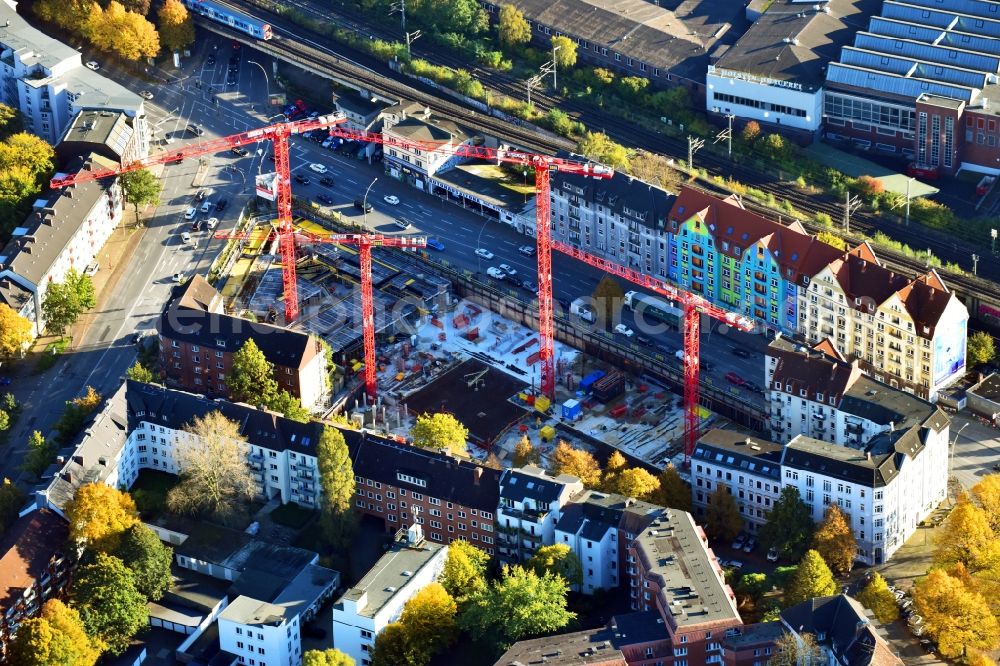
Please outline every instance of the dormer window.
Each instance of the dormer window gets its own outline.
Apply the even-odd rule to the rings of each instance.
[[[226,346],[226,341],[222,339],[217,339],[216,342],[216,346],[221,348],[225,348]]]
[[[817,401],[822,402],[824,399],[824,395],[821,393],[817,393]]]

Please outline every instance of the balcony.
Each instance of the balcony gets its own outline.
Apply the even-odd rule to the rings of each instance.
[[[537,511],[531,510],[516,510],[518,509],[504,507],[501,510],[504,515],[513,519],[530,522],[537,523],[542,521],[549,512],[546,510],[541,510]]]

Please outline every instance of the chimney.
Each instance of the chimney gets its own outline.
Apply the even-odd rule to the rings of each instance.
[[[76,464],[80,466],[84,466],[84,460],[83,456],[79,455],[75,455],[72,457],[72,461]]]
[[[480,484],[480,480],[483,472],[483,468],[477,465],[473,472],[474,480],[474,484],[478,486]]]
[[[869,461],[871,460],[871,453],[870,451],[866,451],[865,453],[866,457],[866,460]]]
[[[69,472],[63,472],[60,476],[64,481],[68,483],[72,483],[72,474]]]

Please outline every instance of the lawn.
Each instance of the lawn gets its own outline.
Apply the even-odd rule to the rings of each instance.
[[[302,529],[317,513],[313,510],[303,508],[294,502],[290,502],[282,505],[275,509],[270,513],[270,517],[275,523],[295,529]]]
[[[144,469],[140,471],[138,478],[129,491],[136,504],[138,510],[146,518],[157,515],[165,510],[167,494],[179,481],[178,477],[161,471]]]

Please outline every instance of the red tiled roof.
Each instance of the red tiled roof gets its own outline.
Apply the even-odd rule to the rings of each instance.
[[[45,573],[53,556],[62,550],[68,537],[68,525],[59,515],[47,509],[40,509],[23,516],[12,526],[0,541],[0,608],[7,608],[20,597],[25,589],[31,586]]]

